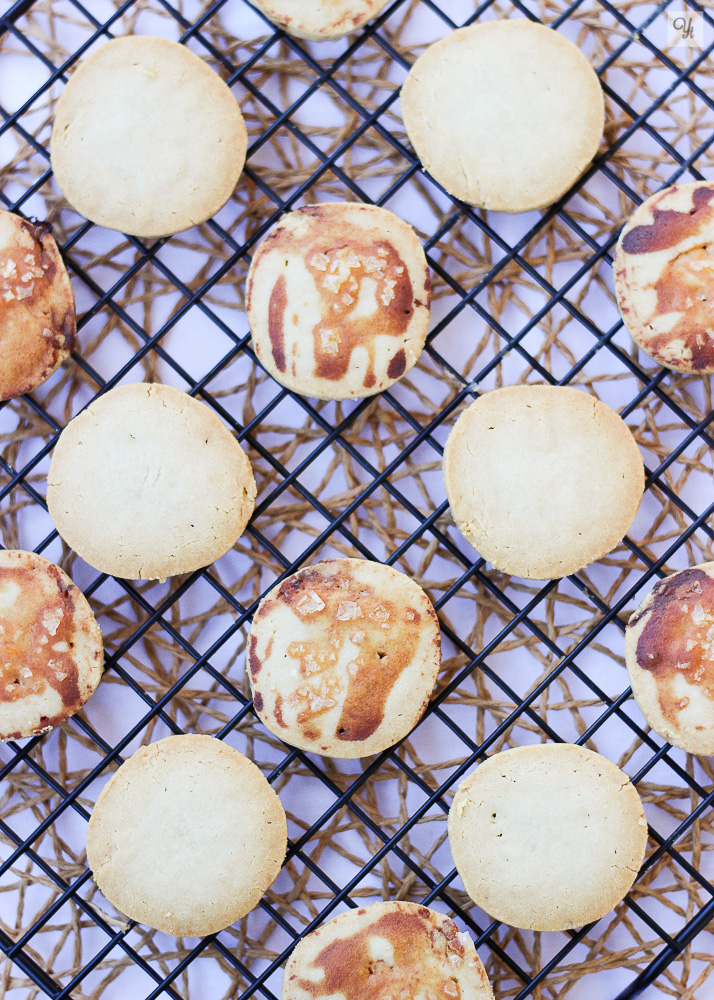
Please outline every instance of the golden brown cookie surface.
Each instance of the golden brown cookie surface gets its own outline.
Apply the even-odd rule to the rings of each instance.
[[[449,813],[448,828],[452,856],[465,888],[472,900],[490,915],[515,927],[544,931],[567,930],[599,919],[620,902],[634,883],[645,855],[647,828],[641,799],[626,775],[615,764],[599,754],[581,746],[561,743],[524,746],[493,754],[460,783]]]
[[[705,181],[688,184],[677,184],[655,194],[640,205],[624,228],[619,240],[614,263],[615,285],[619,308],[626,327],[637,344],[658,363],[675,371],[699,373],[714,373],[714,181]]]
[[[629,621],[626,632],[626,662],[635,699],[652,728],[675,746],[700,755],[714,755],[714,563],[704,563],[678,572],[660,581],[645,598]]]
[[[359,559],[330,559],[300,570],[264,598],[255,615],[249,639],[248,664],[256,711],[269,729],[290,744],[328,756],[352,758],[379,752],[405,736],[425,711],[440,665],[440,633],[437,617],[425,592],[410,578],[388,566]]]
[[[30,392],[47,379],[69,355],[74,347],[76,331],[74,298],[68,275],[49,227],[42,223],[32,223],[12,213],[0,211],[0,401]]]
[[[322,1000],[339,995],[346,1000],[381,1000],[385,997],[411,997],[417,1000],[492,1000],[493,994],[483,966],[468,935],[460,933],[452,920],[440,912],[410,902],[382,902],[343,913],[306,936],[293,951],[286,966],[280,1000]]]
[[[334,202],[305,207],[284,216],[264,238],[255,253],[248,277],[246,297],[248,318],[258,359],[278,382],[304,395],[327,399],[357,398],[375,394],[393,384],[416,363],[424,345],[429,321],[431,288],[428,269],[420,242],[411,227],[389,211],[370,205]]]
[[[79,710],[91,696],[99,683],[103,668],[102,635],[86,598],[59,567],[35,553],[21,550],[0,550],[0,739],[16,739],[35,735],[60,725]]]
[[[359,28],[368,20],[378,15],[388,0],[323,0],[319,2],[312,0],[251,0],[268,18],[294,36],[319,41],[339,38]]]
[[[149,238],[180,232],[213,216],[231,196],[244,165],[248,136],[240,108],[231,90],[203,60],[184,45],[149,35],[129,35],[112,39],[94,51],[71,76],[57,104],[51,142],[52,165],[56,180],[69,203],[87,219],[111,229]]]
[[[127,916],[170,934],[196,936],[217,932],[253,909],[280,872],[287,845],[286,816],[279,799],[257,766],[237,750],[207,735],[183,735],[165,738],[142,747],[123,764],[104,787],[92,812],[87,835],[87,859],[96,881],[106,898]]]

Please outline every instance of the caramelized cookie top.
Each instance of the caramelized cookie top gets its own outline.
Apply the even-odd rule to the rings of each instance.
[[[628,623],[626,635],[626,659],[634,695],[647,720],[654,729],[674,744],[695,753],[709,754],[714,752],[714,647],[714,564],[707,563],[680,571],[660,581],[646,597]]]
[[[296,948],[287,964],[281,1000],[313,1000],[340,995],[346,1000],[380,1000],[384,997],[413,1000],[491,1000],[493,995],[481,962],[468,935],[459,933],[454,921],[442,914],[412,902],[379,903],[342,914],[305,938]]]
[[[1,550],[0,555],[0,738],[5,739],[29,736],[61,724],[82,706],[97,686],[102,672],[102,638],[94,616],[84,596],[59,567],[34,553],[17,550]]]
[[[49,227],[42,223],[32,223],[12,213],[0,211],[0,400],[12,398],[34,390],[67,358],[74,347],[76,330],[74,300],[70,281]]]
[[[619,308],[626,326],[637,344],[657,362],[676,371],[705,373],[714,371],[714,181],[672,186],[650,197],[636,211],[623,230],[615,260],[615,283]]]
[[[256,709],[267,726],[287,742],[333,756],[360,757],[388,746],[407,733],[424,711],[440,662],[440,636],[437,618],[426,595],[412,580],[391,568],[357,559],[337,559],[321,562],[292,575],[264,599],[256,613],[250,635],[248,662]]]
[[[423,345],[429,318],[430,283],[424,255],[416,235],[407,224],[382,208],[350,203],[333,203],[306,207],[284,217],[260,244],[252,263],[247,286],[247,310],[258,358],[279,382],[299,392],[324,398],[347,398],[374,394],[397,380],[415,363]]]

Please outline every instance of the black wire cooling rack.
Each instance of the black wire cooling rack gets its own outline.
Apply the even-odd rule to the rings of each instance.
[[[78,298],[79,343],[65,397],[50,387],[1,408],[0,502],[4,539],[64,560],[104,618],[108,672],[91,704],[59,733],[2,748],[0,946],[8,958],[0,989],[7,996],[110,997],[256,996],[275,1000],[281,967],[298,937],[345,907],[396,893],[448,910],[472,934],[501,996],[633,997],[649,989],[689,997],[714,997],[707,926],[714,917],[714,886],[705,878],[713,772],[650,735],[633,703],[619,655],[626,616],[656,579],[679,565],[712,557],[711,404],[705,380],[676,377],[635,353],[606,294],[618,227],[641,199],[665,183],[703,178],[714,139],[710,71],[714,20],[705,6],[689,2],[684,13],[702,19],[704,47],[667,48],[667,13],[683,5],[578,0],[571,4],[397,0],[349,40],[322,48],[285,36],[241,0],[199,4],[147,0],[18,0],[0,18],[0,89],[12,93],[7,50],[28,60],[35,82],[1,113],[0,135],[3,162],[1,205],[15,212],[53,218]],[[93,242],[97,228],[72,216],[53,187],[48,154],[50,112],[32,117],[94,43],[135,27],[186,42],[216,66],[249,110],[250,146],[242,187],[260,210],[242,229],[223,213],[200,229],[205,267],[189,277],[166,249],[188,250],[182,236],[146,243],[129,237],[106,251]],[[48,458],[63,423],[101,391],[145,376],[147,367],[212,406],[234,430],[264,474],[255,515],[230,567],[251,556],[259,570],[251,591],[215,567],[160,587],[97,577],[62,547],[45,513],[44,478]],[[81,842],[100,783],[139,742],[198,726],[251,752],[278,790],[295,780],[309,812],[293,817],[286,870],[294,872],[290,898],[279,881],[239,931],[180,946],[118,918],[92,888],[91,875],[70,840]],[[434,759],[403,745],[353,767],[336,765],[284,746],[260,729],[242,677],[241,643],[258,599],[278,579],[326,553],[330,548],[412,569],[435,598],[450,664],[414,740],[424,731]],[[525,378],[593,387],[628,419],[646,455],[647,491],[639,525],[601,571],[530,588],[491,571],[453,530],[443,494],[434,501],[412,486],[437,468],[446,433],[463,403],[494,383]],[[232,320],[222,309],[221,293],[244,275],[252,250],[279,214],[318,193],[377,202],[396,210],[409,189],[426,207],[418,222],[437,288],[432,329],[412,397],[398,385],[376,401],[317,406],[272,384],[256,364],[244,315]],[[422,42],[491,15],[539,18],[588,47],[610,105],[605,147],[573,192],[545,211],[511,220],[476,211],[451,199],[423,173],[397,122],[398,87]],[[442,841],[447,805],[460,778],[490,752],[525,738],[586,742],[624,763],[647,802],[651,846],[639,881],[611,922],[560,935],[518,935],[469,906]],[[208,359],[198,377],[177,333],[199,317]],[[234,46],[215,26],[228,13],[253,32],[249,49]],[[181,697],[209,705],[208,693],[222,708],[199,724],[174,709]],[[327,502],[316,486],[348,463],[341,503]],[[322,128],[320,94],[340,105],[350,128]],[[123,338],[110,363],[94,352],[101,325]],[[380,425],[400,429],[389,440],[362,445],[377,405]],[[515,314],[503,300],[515,284],[528,287],[528,310]],[[135,291],[148,276],[171,305],[168,314],[148,317],[162,296]],[[382,798],[380,778],[389,773],[400,787],[398,812]],[[455,610],[466,599],[471,616],[492,626],[470,631]],[[103,691],[123,723],[90,710]],[[300,547],[278,527],[293,516],[303,525]],[[576,724],[570,731],[548,700],[558,693]],[[189,598],[203,629],[192,632],[179,610]],[[54,21],[58,14],[82,36],[70,46]],[[224,979],[192,978],[208,958]],[[408,39],[410,18],[427,24],[425,38]],[[562,607],[591,609],[580,619],[559,617]],[[31,884],[46,891],[30,914]],[[162,658],[178,654],[182,667],[173,674]],[[148,667],[138,664],[159,631]],[[300,442],[285,451],[285,425]],[[450,567],[437,581],[434,557]],[[536,672],[524,668],[526,653],[540,664]],[[599,743],[616,723],[620,737]],[[222,608],[211,625],[211,600]],[[668,114],[683,99],[687,113]],[[146,27],[131,18],[158,17]]]

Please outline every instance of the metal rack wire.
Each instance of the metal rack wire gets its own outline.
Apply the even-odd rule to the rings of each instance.
[[[202,958],[221,968],[222,987],[209,978],[196,994],[275,998],[280,967],[297,939],[346,905],[394,893],[397,869],[404,895],[452,911],[495,971],[500,996],[560,996],[575,986],[585,965],[599,997],[632,998],[648,988],[672,989],[666,970],[677,961],[691,973],[692,948],[714,917],[714,887],[707,876],[706,836],[693,851],[692,830],[703,831],[714,796],[713,774],[650,734],[633,706],[623,670],[613,679],[592,666],[604,645],[616,650],[628,610],[667,569],[712,549],[714,505],[676,483],[677,464],[701,465],[714,443],[708,427],[714,415],[703,381],[675,377],[637,356],[614,315],[605,326],[575,291],[600,268],[609,269],[618,225],[595,225],[587,195],[594,184],[608,184],[624,218],[652,185],[702,177],[714,139],[706,115],[714,109],[703,68],[714,47],[714,20],[705,5],[687,4],[706,22],[706,48],[677,55],[654,40],[671,5],[577,0],[568,6],[394,0],[374,22],[323,57],[322,50],[278,32],[241,0],[198,4],[164,0],[62,0],[66,14],[84,33],[65,59],[56,35],[49,44],[32,19],[61,6],[45,0],[18,0],[0,17],[0,45],[24,52],[44,79],[11,109],[0,106],[0,141],[10,136],[24,151],[2,174],[1,207],[33,216],[42,196],[55,219],[80,303],[80,342],[66,396],[43,390],[3,409],[0,505],[5,545],[19,541],[69,565],[103,615],[111,691],[133,701],[120,727],[88,706],[63,733],[3,747],[0,774],[9,789],[0,816],[3,884],[21,900],[14,928],[3,918],[0,946],[7,957],[3,995],[108,996],[114,984],[123,996],[188,997]],[[127,19],[148,13],[163,17],[163,29],[213,62],[238,95],[254,103],[245,179],[261,208],[242,228],[221,215],[200,229],[206,270],[188,278],[164,249],[181,241],[124,239],[118,257],[90,246],[95,226],[61,216],[68,211],[52,188],[46,120],[31,124],[32,112],[94,43],[127,30]],[[617,583],[583,574],[528,589],[491,571],[453,531],[445,500],[430,502],[412,484],[437,466],[448,427],[463,403],[507,374],[514,358],[522,378],[602,387],[603,369],[624,387],[617,404],[647,452],[647,492],[676,524],[654,537],[641,525],[606,566],[619,572]],[[86,865],[61,863],[69,821],[84,829],[98,784],[140,741],[198,726],[257,755],[268,779],[287,794],[288,782],[307,779],[312,812],[294,813],[286,869],[293,872],[289,906],[280,880],[242,930],[177,948],[112,914],[94,891]],[[346,407],[318,406],[277,387],[260,373],[245,322],[227,316],[218,295],[244,271],[253,247],[279,215],[319,191],[395,207],[407,187],[427,184],[431,224],[418,223],[444,306],[436,309],[421,374],[451,387],[428,411],[425,389],[415,389],[420,408],[399,388]],[[592,968],[612,954],[590,927],[559,936],[553,946],[515,936],[470,906],[438,836],[422,838],[419,832],[443,821],[459,777],[514,736],[596,743],[615,724],[627,734],[629,773],[651,803],[650,850],[639,880],[615,919],[640,926],[640,951],[619,947],[624,980],[601,980]],[[612,44],[597,66],[611,108],[607,147],[569,195],[519,228],[451,200],[423,175],[404,135],[395,128],[398,84],[414,57],[399,32],[418,9],[442,33],[483,17],[517,15],[543,19],[558,30],[593,28],[604,17]],[[143,364],[207,403],[232,427],[264,474],[249,534],[224,573],[212,567],[161,587],[109,581],[74,562],[45,516],[43,470],[63,423],[97,393],[144,376]],[[261,733],[239,668],[242,636],[263,591],[330,548],[415,569],[435,597],[450,663],[415,739],[350,771],[285,746]],[[172,336],[196,318],[222,337],[221,348],[199,377]],[[657,94],[626,90],[617,68],[635,43],[668,78]],[[682,89],[697,108],[689,151],[656,120]],[[311,101],[325,92],[351,116],[351,127],[330,144],[315,126]],[[493,304],[516,271],[540,302],[517,324]],[[559,309],[581,338],[554,363],[537,338]],[[158,289],[177,295],[169,317],[150,322],[136,311],[149,301],[132,290],[150,273]],[[532,248],[566,230],[581,255],[565,252],[571,270],[558,278]],[[644,169],[639,188],[620,166],[633,136],[653,144],[660,170]],[[232,47],[214,25],[232,7],[248,16],[257,41],[247,50]],[[335,455],[351,469],[342,502],[327,502],[312,486]],[[89,349],[98,322],[121,332],[131,350],[109,366]],[[365,101],[359,57],[374,52],[402,76],[378,79],[385,93]],[[565,685],[578,687],[576,732],[553,721],[548,698]],[[450,349],[469,319],[493,339],[467,363]],[[479,621],[496,607],[500,624],[474,638],[451,609],[473,597]],[[274,445],[286,404],[310,428],[294,451]],[[40,943],[57,918],[74,926],[74,961]],[[543,669],[526,684],[504,666],[503,656],[536,649]],[[205,611],[199,631],[188,629],[181,602],[220,608],[220,628]],[[34,881],[48,889],[32,918],[22,915],[23,884]],[[686,807],[652,818],[663,787],[682,790]],[[592,609],[579,631],[558,618],[559,601]],[[361,439],[379,406],[377,423],[400,429],[385,444]],[[398,813],[379,801],[382,776],[389,774],[400,787]],[[299,547],[276,526],[291,515],[297,506],[305,531]],[[689,899],[682,908],[656,882],[669,874]],[[464,233],[484,251],[474,272],[460,245]],[[438,585],[428,572],[434,552],[451,566]],[[247,584],[234,569],[249,554],[259,569]],[[188,723],[191,700],[207,709],[218,700],[221,710]],[[462,711],[466,689],[482,722],[472,729]],[[270,171],[261,156],[272,142],[284,160]],[[364,167],[363,150],[376,149],[386,168]],[[428,765],[418,734],[442,752]],[[220,381],[234,367],[241,375],[230,392]],[[171,672],[160,660],[172,649],[181,666]],[[285,90],[270,88],[270,72],[285,74]],[[655,412],[667,442],[649,437]],[[379,523],[379,504],[388,506],[394,521]],[[72,770],[67,758],[81,751],[85,758]],[[300,93],[288,92],[302,73]]]

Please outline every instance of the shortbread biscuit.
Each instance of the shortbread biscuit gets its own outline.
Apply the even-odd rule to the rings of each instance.
[[[406,736],[425,712],[440,666],[440,633],[438,619],[426,594],[411,578],[388,566],[366,560],[340,558],[319,562],[288,577],[262,600],[253,619],[248,648],[248,666],[256,711],[269,730],[291,745],[332,757],[357,758],[380,752]]]
[[[293,951],[286,965],[280,1000],[325,1000],[339,996],[349,1000],[379,1000],[409,998],[416,1000],[492,1000],[493,994],[482,963],[468,934],[460,933],[452,920],[440,912],[409,902],[382,902],[346,912],[324,924],[301,940]]]
[[[287,841],[286,815],[278,797],[255,764],[238,751],[209,735],[184,735],[165,738],[141,748],[123,764],[104,787],[93,810],[87,833],[87,862],[100,889],[110,903],[131,919],[176,936],[204,936],[229,926],[253,909],[278,875],[285,856]]]
[[[406,131],[425,169],[451,194],[472,205],[507,213],[522,212],[550,205],[564,194],[585,170],[597,152],[604,128],[604,101],[600,83],[588,60],[573,44],[556,31],[522,18],[488,21],[460,29],[431,45],[415,62],[401,90],[401,105]]]
[[[714,181],[692,183],[674,185],[650,197],[640,205],[625,226],[619,239],[614,262],[615,287],[619,309],[626,327],[638,346],[660,364],[675,371],[690,373],[714,373]]]
[[[323,0],[317,3],[313,0],[250,0],[259,9],[273,22],[293,36],[318,41],[336,39],[355,31],[369,20],[377,16],[389,0]]]
[[[693,754],[714,755],[714,563],[710,562],[680,571],[660,581],[646,597],[628,623],[625,642],[626,662],[634,697],[651,727],[669,742]]]
[[[230,198],[243,168],[248,138],[241,110],[231,90],[205,62],[186,47],[161,37],[125,36],[107,42],[89,56],[72,75],[57,104],[51,142],[51,161],[57,183],[68,202],[80,213],[99,225],[142,237],[156,237],[182,231],[213,216]]]
[[[562,931],[596,921],[616,906],[631,888],[640,870],[647,843],[647,826],[640,797],[626,775],[612,762],[589,749],[570,744],[537,744],[494,754],[460,783],[449,813],[448,828],[451,854],[468,895],[489,915],[515,927],[544,931]]]
[[[0,400],[9,399],[32,391],[49,377],[70,354],[75,345],[76,329],[74,298],[69,277],[48,224],[32,223],[7,211],[0,211]]]
[[[0,740],[17,739],[37,735],[62,724],[85,704],[98,686],[103,671],[103,646],[101,632],[85,596],[59,567],[35,553],[21,550],[0,550]]]
[[[372,205],[335,202],[306,207],[285,215],[266,236],[255,252],[247,280],[246,307],[256,353],[261,363],[278,382],[298,393],[323,399],[345,399],[373,395],[392,385],[416,363],[424,345],[429,322],[431,285],[424,252],[413,228],[389,211]]]
[[[484,559],[503,572],[530,579],[553,579],[572,574],[605,555],[619,544],[635,517],[644,489],[644,465],[638,448],[625,422],[604,403],[587,393],[570,387],[522,385],[487,392],[461,413],[446,443],[443,466],[446,491],[457,527]]]
[[[49,512],[62,538],[87,562],[101,572],[132,579],[161,579],[205,567],[230,549],[243,532],[254,508],[256,488],[249,459],[228,428],[210,408],[172,386],[138,383],[117,387],[96,399],[64,428],[55,446],[49,470],[47,498]]]

